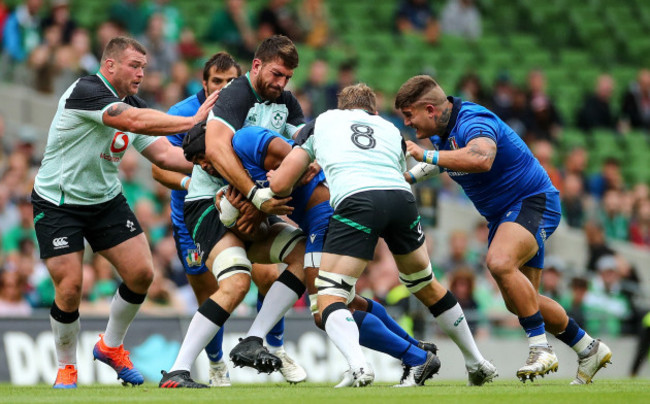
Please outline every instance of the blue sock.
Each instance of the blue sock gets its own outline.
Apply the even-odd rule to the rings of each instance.
[[[574,347],[581,338],[587,333],[581,328],[573,318],[569,318],[568,324],[565,330],[557,335],[556,336],[559,340],[563,342],[570,347]]]
[[[521,325],[524,329],[528,338],[530,346],[548,346],[548,343],[546,339],[544,321],[540,311],[539,311],[531,316],[527,317],[519,317],[519,321]]]
[[[283,346],[284,340],[283,338],[285,326],[284,325],[284,317],[282,317],[268,333],[266,337],[267,344],[273,347],[278,348]],[[257,308],[258,313],[264,301],[264,296],[258,293]]]
[[[214,362],[218,362],[223,356],[222,346],[223,340],[224,331],[224,327],[221,327],[217,333],[205,348],[207,354],[210,361]]]
[[[398,336],[409,342],[409,343],[418,346],[419,341],[415,339],[406,332],[393,318],[389,316],[386,310],[382,305],[377,302],[367,299],[368,305],[367,312],[372,314],[381,320],[384,325],[391,331]]]
[[[411,344],[388,329],[380,319],[372,314],[358,310],[353,313],[353,317],[358,326],[360,335],[359,340],[360,345],[381,352],[388,354],[398,359],[401,359],[403,363],[412,366],[420,365],[426,361],[427,353],[415,345]]]

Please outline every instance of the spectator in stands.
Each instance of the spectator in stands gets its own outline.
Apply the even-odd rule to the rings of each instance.
[[[587,279],[580,277],[575,277],[571,279],[570,286],[570,294],[561,302],[568,315],[580,324],[586,325],[586,315],[585,300],[588,290],[588,283]]]
[[[253,24],[253,16],[248,7],[245,0],[227,0],[226,7],[216,11],[212,18],[207,31],[204,36],[205,40],[211,42],[218,42],[224,45],[227,51],[236,57],[249,60],[253,56],[256,45],[256,36]]]
[[[19,224],[19,212],[17,206],[11,198],[11,193],[7,186],[0,182],[0,238],[10,229]]]
[[[642,199],[637,204],[630,224],[629,233],[629,238],[631,242],[638,246],[650,248],[650,199]]]
[[[37,243],[33,223],[33,215],[30,195],[21,195],[16,201],[16,205],[18,209],[19,217],[18,223],[4,232],[2,239],[2,249],[5,254],[11,254],[18,253],[21,240],[26,239],[32,240],[35,244]]]
[[[26,317],[30,316],[32,312],[32,308],[26,299],[23,294],[26,284],[26,280],[16,271],[9,271],[4,269],[0,269],[0,317]]]
[[[588,131],[595,128],[602,128],[616,130],[617,120],[612,109],[612,98],[614,91],[614,81],[611,75],[607,74],[602,74],[597,78],[594,92],[586,96],[581,107],[578,111],[577,124],[582,130]]]
[[[441,14],[441,25],[443,34],[463,37],[470,40],[476,40],[481,36],[482,32],[481,15],[473,0],[448,0]]]
[[[534,69],[529,72],[528,77],[528,107],[532,113],[533,120],[532,127],[527,128],[534,138],[539,139],[545,139],[553,142],[557,141],[561,131],[562,123],[558,110],[546,92],[546,78],[542,70],[538,69]]]
[[[9,9],[3,0],[0,0],[0,43],[2,43],[3,31],[5,23],[8,18],[10,13]]]
[[[633,83],[625,94],[623,98],[621,117],[624,126],[636,129],[650,129],[650,70],[646,69],[641,69],[638,74],[637,81]]]
[[[561,193],[562,216],[564,222],[570,227],[578,229],[582,228],[586,219],[587,211],[586,197],[584,192],[582,179],[576,173],[570,173],[563,179],[563,187]]]
[[[305,35],[304,41],[306,45],[315,48],[321,48],[329,42],[329,17],[324,0],[302,0],[302,3],[298,11],[298,15],[301,28]]]
[[[434,45],[439,40],[440,26],[435,13],[428,0],[402,0],[398,6],[395,19],[396,29],[399,34],[406,35],[417,34],[421,35],[426,42]]]
[[[79,76],[83,76],[96,73],[99,69],[99,62],[91,50],[91,42],[89,34],[87,30],[83,28],[78,28],[73,32],[71,40],[71,47],[74,52],[77,59],[77,73]]]
[[[337,75],[337,80],[333,83],[327,86],[327,109],[332,109],[337,108],[337,102],[338,95],[342,89],[356,82],[356,62],[349,60],[339,64]]]
[[[508,75],[501,72],[497,77],[494,84],[491,98],[489,102],[490,110],[505,122],[506,122],[511,118],[513,105],[514,87]],[[512,127],[514,125],[508,124]],[[518,134],[520,132],[516,130]]]
[[[43,43],[36,47],[29,56],[28,64],[33,72],[33,86],[38,92],[50,94],[54,94],[54,82],[59,73],[59,69],[56,62],[56,57],[57,53],[61,47],[61,27],[54,25],[49,25],[44,32],[44,39]]]
[[[445,275],[447,275],[460,268],[470,268],[476,273],[480,273],[481,269],[477,261],[472,262],[470,261],[471,255],[468,250],[469,242],[469,236],[465,230],[452,230],[449,235],[448,247],[444,249],[448,252],[448,256],[444,258],[444,260],[437,265]]]
[[[485,104],[487,100],[487,97],[480,78],[475,72],[468,72],[461,77],[457,85],[457,95],[465,101],[481,104]]]
[[[543,269],[540,286],[540,294],[544,295],[558,302],[560,302],[564,295],[564,291],[563,289],[564,285],[562,280],[566,267],[564,260],[557,256],[549,256],[545,258],[544,271]]]
[[[621,288],[621,275],[618,270],[618,266],[616,257],[612,255],[605,255],[598,260],[596,265],[598,275],[592,279],[589,291],[585,297],[584,303],[586,308],[587,326],[590,332],[598,332],[613,335],[620,335],[622,322],[631,315],[631,310],[630,303],[623,294]]]
[[[599,222],[591,220],[584,224],[584,232],[587,243],[588,252],[587,269],[592,272],[595,273],[597,269],[597,263],[600,258],[604,256],[615,255],[615,251],[607,245],[605,234],[603,227]]]
[[[23,75],[24,69],[18,68],[26,62],[31,51],[37,47],[41,41],[40,24],[40,18],[39,14],[42,6],[43,0],[26,0],[10,14],[5,23],[2,38],[2,54],[0,57],[0,79],[7,79],[14,82],[27,82],[28,78]]]
[[[174,45],[179,42],[181,33],[184,23],[182,16],[179,10],[176,6],[169,4],[171,0],[155,0],[148,5],[152,14],[160,14],[164,16],[164,22],[163,33],[165,40]]]
[[[303,37],[303,33],[299,24],[297,24],[298,18],[295,12],[291,9],[290,4],[291,0],[268,0],[266,6],[261,9],[258,18],[258,40],[262,41],[274,35],[283,35],[288,37],[295,42],[301,42]]]
[[[534,125],[534,117],[532,112],[528,105],[527,93],[522,89],[518,87],[512,87],[512,106],[510,109],[510,114],[505,122],[522,138],[526,140],[530,138],[529,134]]]
[[[147,51],[147,68],[153,70],[162,72],[164,81],[170,78],[172,66],[178,59],[177,47],[165,39],[164,35],[165,19],[164,15],[156,13],[150,16],[145,35],[140,38],[140,41]]]
[[[472,334],[477,338],[482,337],[486,337],[489,332],[486,326],[487,320],[480,311],[478,303],[474,297],[474,293],[476,278],[474,271],[471,268],[459,267],[449,274],[449,291],[455,296],[465,315]]]
[[[308,78],[302,88],[302,92],[308,97],[311,104],[312,112],[313,116],[317,116],[329,109],[327,88],[328,72],[329,67],[326,61],[322,59],[317,59],[311,64]]]
[[[598,199],[601,199],[606,191],[612,189],[624,191],[625,187],[624,180],[620,168],[620,161],[614,157],[607,157],[603,163],[600,172],[591,175],[588,179],[589,183],[588,187],[589,193]]]
[[[132,36],[136,37],[144,34],[147,28],[149,18],[152,12],[151,8],[147,2],[139,0],[120,0],[120,1],[113,3],[109,10],[109,20],[115,21],[125,29]]]
[[[77,23],[71,18],[68,0],[53,0],[51,3],[51,7],[49,15],[42,20],[41,27],[43,33],[49,26],[57,26],[61,32],[61,42],[64,46],[70,44],[74,30],[77,28]]]
[[[550,141],[543,139],[535,141],[532,145],[531,149],[534,155],[547,173],[553,185],[561,192],[563,188],[563,180],[560,172],[553,163],[554,154],[555,150],[553,145]]]
[[[574,146],[569,152],[565,158],[562,171],[564,178],[571,174],[577,176],[580,180],[583,191],[588,191],[588,181],[586,171],[588,159],[587,151],[582,146]]]
[[[195,33],[190,27],[186,27],[181,30],[180,39],[178,45],[178,50],[181,58],[185,60],[193,62],[203,56],[204,52],[200,43],[196,39]]]
[[[622,200],[623,197],[622,192],[617,189],[608,189],[603,196],[598,214],[598,218],[604,227],[605,235],[608,239],[614,240],[627,241],[629,238],[629,217],[623,212],[622,205],[623,205]]]
[[[100,60],[103,53],[105,47],[112,38],[119,36],[123,36],[127,34],[123,25],[119,21],[113,20],[108,20],[100,23],[96,31],[96,46],[93,50],[93,54],[94,54],[97,60]]]

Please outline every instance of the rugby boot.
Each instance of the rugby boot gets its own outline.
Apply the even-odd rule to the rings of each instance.
[[[159,388],[208,388],[209,386],[199,383],[195,382],[191,377],[189,371],[184,370],[180,370],[169,372],[161,371],[162,376],[161,380],[159,384]]]
[[[536,376],[544,376],[552,371],[557,373],[558,367],[558,359],[550,346],[546,347],[532,346],[530,348],[529,355],[524,366],[517,371],[517,376],[524,384],[526,380],[534,380]]]
[[[418,341],[417,347],[425,351],[429,351],[435,355],[437,354],[438,350],[437,346],[434,343],[430,342],[422,341]]]
[[[606,367],[608,363],[611,364],[612,353],[609,347],[605,343],[598,339],[596,339],[588,355],[584,358],[578,360],[578,367],[575,379],[570,383],[571,385],[586,384],[591,383],[594,376],[601,368]]]
[[[53,388],[60,389],[70,389],[77,388],[77,370],[75,365],[67,365],[63,368],[59,368],[56,379],[53,385]]]
[[[473,370],[468,369],[468,386],[481,386],[486,383],[491,382],[497,377],[498,377],[498,373],[496,368],[493,364],[486,360],[482,361],[477,368]]]
[[[305,381],[307,377],[306,371],[288,355],[284,349],[284,347],[281,347],[273,353],[283,362],[279,370],[284,377],[287,382],[291,384],[296,384]]]
[[[210,361],[209,368],[209,385],[212,387],[227,387],[231,386],[231,381],[230,381],[228,368],[226,362],[223,360],[219,360],[221,361],[215,362]]]
[[[106,346],[104,342],[104,335],[100,333],[100,339],[95,345],[93,351],[94,360],[98,360],[112,367],[117,373],[117,378],[122,380],[123,385],[131,384],[133,386],[142,384],[144,381],[142,374],[134,367],[129,357],[129,351],[125,350],[123,344],[114,348]]]
[[[230,358],[236,367],[251,367],[257,370],[261,373],[271,373],[281,368],[282,364],[282,360],[269,352],[267,348],[263,346],[263,341],[260,337],[250,336],[243,339],[240,338],[239,343],[230,351]]]

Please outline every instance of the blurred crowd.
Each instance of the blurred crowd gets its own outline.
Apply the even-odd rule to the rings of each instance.
[[[483,83],[478,75],[469,72],[456,83],[441,83],[447,92],[491,108],[527,142],[561,193],[564,225],[585,231],[589,259],[587,268],[573,268],[559,257],[548,256],[541,291],[561,303],[591,334],[635,334],[645,311],[639,304],[640,286],[637,270],[610,245],[611,240],[627,241],[642,249],[650,249],[650,193],[647,183],[627,181],[620,168],[624,162],[611,157],[596,171],[589,170],[589,150],[580,144],[566,149],[561,141],[570,121],[587,133],[597,129],[608,129],[613,137],[623,138],[633,131],[647,133],[650,128],[650,70],[641,69],[633,83],[616,83],[610,75],[602,74],[571,117],[562,115],[548,92],[544,70],[531,70],[524,85],[515,84],[505,71],[492,83]],[[184,24],[183,15],[172,1],[115,0],[108,8],[108,16],[92,31],[78,24],[67,0],[24,0],[12,11],[0,0],[0,79],[30,86],[38,91],[59,96],[78,77],[96,72],[104,45],[115,35],[131,35],[147,47],[148,67],[139,94],[150,106],[163,110],[201,90],[201,65],[214,49],[230,51],[246,68],[259,41],[273,34],[283,34],[308,47],[323,48],[334,40],[325,0],[271,0],[255,14],[245,0],[225,0],[201,33]],[[39,160],[35,145],[45,143],[35,130],[25,125],[10,135],[4,117],[0,116],[0,263],[0,316],[21,316],[52,305],[54,288],[43,263],[38,257],[30,195]],[[460,301],[476,336],[521,334],[517,318],[508,313],[496,285],[483,264],[487,245],[487,224],[479,222],[471,233],[459,230],[447,235],[436,234],[432,226],[427,231],[435,271]],[[134,152],[127,153],[120,166],[124,193],[152,245],[156,276],[141,312],[152,314],[192,314],[198,307],[179,260],[171,233],[168,190],[142,177],[144,160]],[[442,33],[474,39],[481,35],[481,15],[473,0],[440,0],[434,10],[427,0],[403,0],[395,3],[395,34],[421,34],[433,47]],[[386,303],[407,329],[422,336],[427,315],[399,283],[391,256],[383,242],[357,287],[362,294]],[[292,87],[308,120],[335,106],[338,90],[357,81],[355,60],[347,60],[333,66],[328,60],[317,58],[311,64],[298,67],[306,70],[304,83]],[[81,312],[105,314],[119,281],[107,260],[86,250]],[[417,190],[423,216],[432,215],[436,198],[469,203],[463,193],[446,175],[420,185]],[[378,92],[380,113],[409,136],[413,136],[393,107],[393,94]],[[257,293],[254,288],[237,313],[244,316],[254,311]],[[301,299],[295,310],[309,306]],[[616,86],[627,88],[616,93]]]

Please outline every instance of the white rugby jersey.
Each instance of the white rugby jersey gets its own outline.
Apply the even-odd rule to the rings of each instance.
[[[335,208],[344,198],[357,193],[372,190],[386,190],[399,189],[411,192],[410,186],[403,177],[403,173],[406,169],[405,156],[405,143],[399,131],[393,124],[382,118],[362,110],[337,110],[328,111],[322,114],[314,121],[307,124],[298,135],[297,143],[307,152],[312,160],[316,160],[323,169],[330,189],[330,204]]]
[[[120,100],[117,93],[108,81],[99,73],[81,78],[71,85],[59,100],[58,108],[49,130],[47,143],[41,166],[35,179],[34,189],[43,198],[54,204],[91,205],[109,201],[121,193],[122,188],[118,175],[118,166],[127,148],[132,145],[140,152],[160,138],[124,132],[103,124],[102,116],[105,110],[115,103],[123,102],[137,108],[146,108],[145,102],[136,96],[128,96]]]
[[[304,124],[304,118],[302,110],[296,98],[288,91],[283,91],[280,97],[275,100],[264,100],[259,96],[251,85],[249,73],[248,73],[233,80],[220,91],[219,97],[209,115],[208,121],[214,119],[223,123],[234,132],[247,126],[259,126],[277,132],[290,139]],[[222,180],[211,176],[195,164],[186,201],[213,198],[218,190],[226,183]]]

